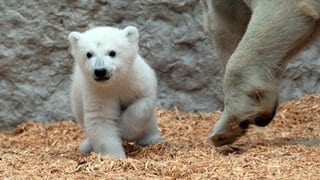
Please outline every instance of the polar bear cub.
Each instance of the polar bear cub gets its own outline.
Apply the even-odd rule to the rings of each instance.
[[[93,151],[103,155],[126,158],[124,150],[122,146],[122,140],[133,141],[143,146],[163,141],[157,126],[154,110],[157,98],[157,81],[155,73],[138,53],[139,32],[136,27],[129,26],[124,29],[120,29],[105,26],[91,29],[83,33],[77,32],[71,32],[68,37],[71,49],[71,53],[75,61],[72,85],[71,86],[71,102],[72,110],[76,120],[82,127],[88,137],[80,146],[80,152],[87,152]]]

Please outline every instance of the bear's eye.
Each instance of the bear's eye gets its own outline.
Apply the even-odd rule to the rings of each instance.
[[[116,56],[116,52],[112,50],[112,51],[109,52],[109,56],[111,57],[115,57]]]
[[[93,56],[92,53],[89,52],[86,54],[87,58],[91,58]]]

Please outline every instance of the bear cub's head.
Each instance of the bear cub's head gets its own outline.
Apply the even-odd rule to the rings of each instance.
[[[118,77],[122,75],[129,75],[125,73],[130,69],[131,65],[134,61],[138,53],[138,49],[139,33],[136,27],[130,26],[123,29],[119,29],[112,27],[104,26],[94,28],[82,33],[78,32],[71,32],[68,37],[71,49],[71,53],[76,63],[80,68],[82,72],[92,79],[97,82],[102,82],[109,81]]]

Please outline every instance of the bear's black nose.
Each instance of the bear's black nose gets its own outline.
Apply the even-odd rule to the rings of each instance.
[[[107,74],[107,70],[105,68],[101,68],[99,69],[95,69],[94,72],[95,76],[99,78],[103,77]]]

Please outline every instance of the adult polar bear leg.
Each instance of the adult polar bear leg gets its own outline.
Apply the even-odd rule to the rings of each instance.
[[[215,48],[217,52],[219,62],[224,68],[229,58],[236,48],[244,33],[250,19],[251,13],[250,9],[248,8],[242,0],[200,0],[203,12],[203,24],[204,28],[209,34],[214,43]]]
[[[218,146],[232,143],[245,133],[250,123],[262,126],[267,125],[274,117],[278,99],[278,93],[282,76],[286,68],[288,61],[319,34],[320,23],[319,19],[320,9],[320,0],[292,0],[288,1],[274,0],[247,0],[246,2],[252,10],[252,15],[246,31],[234,52],[227,63],[223,86],[225,97],[225,107],[222,116],[213,128],[209,138],[214,145]]]
[[[146,145],[158,142],[162,142],[163,140],[158,130],[154,113],[154,103],[155,99],[150,97],[145,97],[137,100],[130,105],[122,114],[118,123],[119,128],[121,133],[121,137],[126,140],[133,141],[137,141],[141,145]]]

